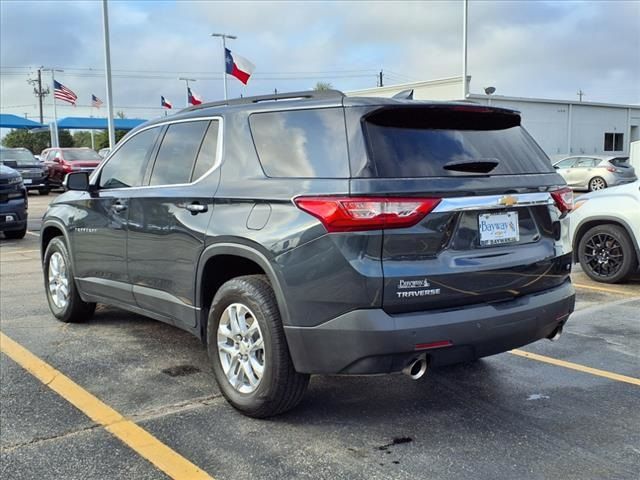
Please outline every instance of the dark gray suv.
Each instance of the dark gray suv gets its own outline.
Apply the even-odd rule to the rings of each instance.
[[[52,202],[44,218],[41,237],[44,274],[49,305],[56,318],[69,322],[88,320],[97,302],[113,305],[172,324],[198,336],[206,344],[218,384],[229,403],[249,416],[265,417],[289,410],[301,400],[311,374],[373,374],[402,372],[419,379],[428,367],[470,361],[544,339],[558,337],[574,305],[574,290],[570,281],[571,245],[566,224],[573,196],[546,156],[521,125],[519,112],[464,103],[439,103],[377,98],[351,98],[334,91],[247,98],[190,108],[174,116],[150,122],[132,131],[90,177],[84,171],[67,175],[67,192]]]

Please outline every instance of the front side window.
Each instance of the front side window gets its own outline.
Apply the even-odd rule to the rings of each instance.
[[[555,165],[556,168],[571,168],[576,161],[576,158],[568,158],[561,161],[556,164]]]
[[[597,160],[592,158],[586,158],[582,157],[584,158],[580,158],[575,166],[575,167],[582,168],[589,168],[593,167],[597,164]]]
[[[161,128],[162,127],[156,127],[144,131],[134,136],[123,144],[110,158],[101,170],[99,186],[103,189],[133,187],[142,185],[146,160],[155,143]]]
[[[251,115],[250,121],[251,130],[260,162],[267,176],[272,177],[327,178],[345,178],[349,176],[347,145],[343,110],[339,108],[326,108],[324,109],[258,113]]]
[[[169,126],[163,139],[154,165],[150,180],[150,185],[164,185],[189,183],[195,160],[201,145],[204,134],[210,122],[204,121],[195,121],[173,124]]]

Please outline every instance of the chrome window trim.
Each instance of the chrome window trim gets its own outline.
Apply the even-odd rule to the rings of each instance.
[[[214,171],[221,165],[222,161],[224,137],[223,135],[224,129],[224,122],[223,117],[219,115],[214,116],[198,117],[185,119],[173,120],[168,120],[141,128],[114,149],[99,167],[95,169],[90,179],[90,184],[94,185],[102,170],[107,163],[121,148],[133,138],[143,132],[158,127],[180,123],[219,120],[218,137],[218,143],[216,149],[216,159],[212,167],[205,172],[197,179],[188,183],[183,183],[156,185],[143,185],[131,187],[126,187],[107,189],[103,189],[106,191],[119,191],[133,189],[141,189],[165,187],[178,187],[195,185]],[[205,130],[205,137],[208,130]]]
[[[549,192],[538,192],[534,193],[516,194],[468,197],[455,197],[443,198],[433,211],[433,213],[478,210],[503,209],[513,207],[544,205],[552,205],[555,203]],[[500,201],[508,197],[515,199],[515,203],[507,204],[507,202],[502,203]]]

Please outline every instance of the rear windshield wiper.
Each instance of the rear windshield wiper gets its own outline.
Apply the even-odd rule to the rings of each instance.
[[[491,172],[500,162],[495,159],[475,159],[477,160],[461,161],[455,161],[447,163],[442,167],[447,170],[471,173],[478,173],[485,174]]]

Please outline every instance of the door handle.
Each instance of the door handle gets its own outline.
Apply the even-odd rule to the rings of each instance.
[[[186,208],[188,210],[194,215],[201,213],[207,212],[208,208],[207,206],[196,202],[187,205]]]
[[[122,212],[126,210],[127,208],[127,206],[125,204],[118,202],[112,205],[113,210],[116,212]]]

